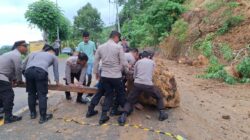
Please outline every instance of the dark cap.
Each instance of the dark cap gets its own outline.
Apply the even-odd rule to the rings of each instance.
[[[47,44],[45,44],[42,50],[46,52],[48,51],[52,51],[51,50],[55,52],[55,49],[51,46]]]
[[[19,40],[21,41],[16,41],[13,46],[12,49],[13,50],[17,48],[18,46],[22,46],[27,47],[28,45],[25,40]]]
[[[121,34],[117,31],[112,31],[110,35],[110,38],[115,38],[113,37],[118,36],[120,41],[121,41]]]

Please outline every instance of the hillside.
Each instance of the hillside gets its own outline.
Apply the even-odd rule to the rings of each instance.
[[[163,51],[164,56],[170,59],[178,60],[180,59],[191,63],[191,65],[196,65],[192,62],[200,55],[205,56],[210,63],[206,72],[211,75],[206,75],[205,78],[210,78],[221,79],[231,84],[238,82],[249,82],[250,70],[245,70],[249,64],[244,62],[249,59],[250,29],[249,23],[250,23],[250,0],[188,0],[184,3],[186,11],[176,23],[172,27],[172,31],[168,37],[161,43],[160,47]],[[230,66],[231,72],[227,72],[227,76],[223,76],[219,73],[225,73],[226,66]],[[242,68],[240,70],[240,63]],[[242,69],[244,69],[244,73]],[[235,73],[237,74],[230,74]]]

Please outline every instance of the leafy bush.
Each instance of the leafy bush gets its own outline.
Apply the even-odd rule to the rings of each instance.
[[[130,44],[134,47],[150,46],[154,46],[158,44],[162,38],[166,36],[172,30],[172,26],[179,17],[184,11],[184,7],[180,4],[185,0],[173,0],[167,1],[157,0],[153,1],[147,0],[143,1],[139,0],[128,0],[120,14],[120,17],[122,21],[122,31],[123,35],[127,37],[130,41]]]
[[[232,28],[236,26],[242,22],[243,20],[244,22],[244,17],[242,16],[232,16],[230,17],[226,20],[222,26],[222,27],[219,28],[217,32],[219,35],[222,35],[226,33]]]
[[[186,22],[182,19],[178,20],[174,23],[172,27],[172,31],[171,33],[181,42],[185,41],[185,40],[187,36],[188,27],[188,23]]]
[[[218,61],[217,57],[213,56],[210,59],[210,63],[207,69],[206,70],[206,74],[199,76],[200,78],[211,79],[217,79],[222,80],[227,83],[229,84],[233,84],[237,83],[237,79],[236,79],[233,77],[227,74],[227,73],[224,68],[224,65],[220,64]]]
[[[194,47],[202,52],[204,56],[207,56],[205,57],[210,58],[213,54],[213,46],[212,41],[214,37],[214,34],[208,34],[205,38],[204,40],[200,40],[196,41],[194,46],[192,47]]]
[[[224,44],[221,44],[219,45],[220,49],[221,54],[222,52],[223,58],[227,61],[229,61],[233,59],[233,54],[232,50],[228,44],[222,43]]]
[[[235,8],[239,6],[241,4],[235,1],[230,1],[232,2],[228,2],[227,5],[231,8]]]
[[[205,7],[208,11],[208,12],[212,12],[217,10],[221,8],[224,4],[224,1],[222,0],[217,0],[206,4]]]
[[[250,78],[250,57],[247,57],[243,59],[237,66],[237,70],[243,77],[244,78]]]

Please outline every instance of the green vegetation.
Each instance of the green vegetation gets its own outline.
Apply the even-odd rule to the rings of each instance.
[[[187,37],[188,25],[189,24],[182,19],[181,19],[179,20],[178,20],[174,23],[172,27],[172,31],[171,33],[181,42],[185,41]]]
[[[12,47],[12,46],[5,45],[5,46],[0,47],[0,55],[1,55],[7,52],[11,51]]]
[[[219,63],[218,58],[214,55],[214,51],[213,50],[214,46],[212,43],[213,40],[215,36],[215,34],[209,34],[202,40],[198,40],[193,47],[194,47],[202,52],[204,56],[205,56],[209,59],[209,63],[210,62],[208,67],[205,71],[205,74],[203,75],[198,76],[199,78],[212,79],[219,79],[229,84],[234,84],[238,81],[235,78],[227,74],[227,73],[224,68],[225,66]],[[220,45],[221,49],[222,50],[220,50],[223,55],[225,59],[230,59],[234,56],[232,56],[232,52],[229,46],[225,44],[222,44]]]
[[[250,78],[250,57],[247,57],[243,59],[237,66],[237,71],[241,74],[242,74],[243,79],[245,80]]]
[[[164,37],[168,35],[172,28],[172,26],[179,17],[184,11],[184,7],[181,5],[185,0],[167,0],[169,1],[157,0],[153,1],[149,0],[143,0],[145,1],[137,0],[129,0],[126,2],[124,1],[120,4],[124,4],[124,9],[120,12],[120,16],[123,35],[129,39],[132,47],[141,47],[154,46],[158,44]]]
[[[231,8],[236,8],[241,4],[235,1],[231,1],[226,4]]]
[[[25,16],[26,20],[30,23],[30,25],[36,26],[41,30],[44,32],[44,40],[47,39],[49,39],[52,43],[56,39],[57,29],[57,25],[59,28],[60,32],[61,40],[65,40],[68,39],[70,31],[70,26],[71,26],[69,21],[62,13],[60,9],[60,8],[57,7],[55,3],[49,0],[40,0],[32,3],[28,6],[28,10],[26,11]]]
[[[210,13],[215,11],[221,8],[225,3],[223,0],[215,0],[215,1],[207,3],[205,6],[205,8],[206,8],[209,13],[210,11]]]
[[[226,61],[231,61],[233,58],[233,54],[232,50],[228,44],[224,43],[220,44],[219,43],[220,51],[222,53],[223,57]]]
[[[73,29],[74,27],[74,33],[73,38],[78,38],[79,40],[83,37],[81,37],[82,31],[88,31],[90,34],[90,38],[96,42],[98,42],[100,37],[100,33],[102,32],[103,25],[103,21],[101,20],[101,16],[97,9],[93,7],[92,6],[90,3],[87,3],[86,5],[81,8],[77,11],[77,16],[74,17],[74,24]]]
[[[69,57],[69,55],[65,54],[59,54],[58,58],[65,59]]]
[[[244,22],[244,17],[242,16],[233,16],[229,17],[223,24],[222,27],[219,28],[217,32],[219,35],[222,35],[226,33],[232,28],[236,26],[242,22],[243,20]]]
[[[201,39],[196,41],[193,47],[196,49],[200,50],[203,54],[205,56],[208,58],[212,57],[213,55],[213,46],[212,41],[215,36],[214,34],[209,34],[203,39],[205,40],[201,40]]]
[[[205,72],[207,72],[203,75],[198,76],[199,78],[212,79],[218,79],[223,81],[229,84],[233,84],[237,83],[237,79],[236,79],[233,77],[227,74],[227,73],[224,68],[224,65],[220,64],[217,57],[213,56],[210,59],[210,63],[208,67]]]

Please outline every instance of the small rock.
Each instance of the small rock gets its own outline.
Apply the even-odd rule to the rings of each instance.
[[[183,118],[179,118],[179,120],[183,120]]]
[[[230,119],[230,116],[228,115],[223,115],[222,118],[228,120]]]
[[[147,115],[146,114],[146,119],[150,119],[149,120],[151,119],[151,116]]]

